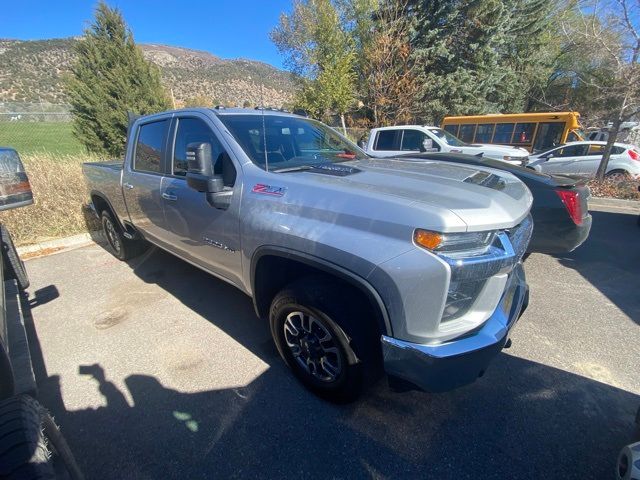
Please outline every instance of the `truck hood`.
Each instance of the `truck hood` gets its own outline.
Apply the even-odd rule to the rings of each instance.
[[[532,196],[526,186],[514,176],[506,172],[472,166],[462,166],[440,161],[415,161],[404,159],[385,159],[371,158],[332,165],[326,172],[318,170],[277,174],[289,202],[297,203],[297,195],[302,199],[301,186],[309,195],[315,190],[331,190],[318,192],[318,198],[330,198],[336,208],[351,210],[351,215],[388,220],[424,228],[431,228],[443,231],[476,231],[514,227],[525,218],[531,208]]]
[[[470,144],[463,147],[453,147],[454,150],[460,150],[461,153],[472,154],[483,152],[485,156],[502,160],[504,156],[507,156],[519,158],[524,158],[528,156],[529,152],[522,148],[491,144]]]

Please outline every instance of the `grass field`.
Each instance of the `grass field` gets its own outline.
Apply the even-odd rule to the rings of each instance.
[[[21,154],[46,153],[52,155],[81,155],[86,151],[73,135],[71,123],[59,122],[0,122],[0,145],[14,148]]]

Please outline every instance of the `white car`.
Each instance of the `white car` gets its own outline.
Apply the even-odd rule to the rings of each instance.
[[[432,126],[406,125],[371,129],[367,145],[363,148],[371,155],[378,157],[388,157],[413,153],[440,152],[462,153],[472,155],[477,155],[481,154],[489,158],[500,160],[516,165],[525,165],[528,159],[529,152],[523,148],[489,144],[468,144],[443,129]]]
[[[606,142],[590,141],[569,142],[561,146],[531,156],[527,167],[543,173],[558,174],[567,174],[585,176],[594,176],[600,163]],[[628,175],[636,178],[640,178],[640,152],[632,145],[615,143],[612,150],[606,173],[607,176],[618,175]]]

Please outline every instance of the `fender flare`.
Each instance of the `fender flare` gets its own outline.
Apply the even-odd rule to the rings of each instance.
[[[355,273],[340,266],[318,257],[302,252],[282,247],[274,246],[263,246],[257,248],[254,252],[251,259],[250,274],[252,297],[256,313],[259,313],[259,307],[257,302],[256,287],[256,269],[260,259],[266,256],[273,256],[296,261],[337,277],[360,290],[374,307],[380,312],[380,319],[377,319],[383,335],[393,336],[393,332],[387,309],[379,293],[367,280]]]
[[[105,202],[108,208],[114,219],[123,232],[127,232],[135,236],[140,235],[138,231],[131,223],[127,222],[122,222],[120,218],[117,214],[110,201],[103,193],[97,190],[92,190],[90,193],[91,202],[90,206],[94,212],[100,220],[100,216],[93,203],[93,198],[96,197]]]

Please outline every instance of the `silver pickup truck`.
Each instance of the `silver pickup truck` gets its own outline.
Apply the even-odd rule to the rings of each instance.
[[[521,262],[532,232],[530,191],[510,173],[437,161],[413,162],[394,159],[374,159],[332,129],[316,121],[284,112],[240,109],[189,109],[144,116],[131,124],[124,163],[85,163],[84,168],[93,206],[101,221],[112,252],[123,261],[143,251],[147,241],[239,288],[253,299],[257,316],[269,319],[273,339],[284,361],[305,385],[320,395],[336,401],[352,400],[382,372],[428,391],[445,391],[474,381],[508,341],[509,332],[528,303],[528,290]]]

